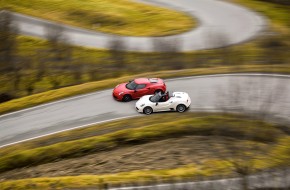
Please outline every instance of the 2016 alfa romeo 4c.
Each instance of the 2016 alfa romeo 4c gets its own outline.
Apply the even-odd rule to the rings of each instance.
[[[171,95],[170,96],[168,92],[165,94],[158,93],[154,95],[148,95],[144,96],[139,100],[137,101],[135,106],[137,111],[148,115],[154,112],[172,111],[183,112],[187,110],[191,104],[191,100],[188,94],[184,92],[175,92]]]
[[[122,83],[116,86],[113,91],[112,95],[116,100],[121,101],[127,102],[133,99],[138,99],[145,95],[149,95],[157,93],[164,93],[166,90],[166,86],[163,80],[159,78],[138,78],[131,81],[127,83]]]

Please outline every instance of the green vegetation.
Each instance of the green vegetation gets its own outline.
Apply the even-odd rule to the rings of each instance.
[[[4,190],[12,189],[19,190],[47,189],[59,189],[57,190],[72,188],[90,188],[102,187],[106,184],[114,185],[136,183],[137,180],[143,184],[147,182],[155,182],[159,180],[159,179],[165,182],[168,180],[168,182],[172,181],[176,178],[178,179],[182,178],[186,178],[203,177],[201,176],[207,177],[222,174],[220,173],[227,174],[230,172],[229,167],[226,162],[219,160],[212,160],[204,163],[204,164],[197,166],[192,164],[184,167],[173,169],[164,170],[142,171],[136,171],[119,173],[115,174],[99,175],[88,175],[72,176],[62,177],[40,178],[35,178],[19,180],[8,181],[0,182],[0,186]]]
[[[2,0],[0,3],[0,8],[2,8],[54,21],[98,31],[123,35],[142,36],[160,36],[177,34],[188,31],[194,27],[195,23],[192,18],[185,14],[175,11],[134,2],[129,0],[121,0],[117,1],[111,0],[89,0],[85,1],[79,0],[73,0],[69,1],[63,0],[53,0],[55,1],[47,0],[27,0],[23,1],[19,0]]]
[[[290,25],[289,21],[290,17],[289,11],[290,5],[282,5],[282,3],[278,4],[275,3],[275,2],[279,3],[280,0],[230,0],[232,1],[239,4],[243,5],[264,15],[270,20],[269,24],[274,28],[271,28],[279,32],[281,32],[286,34],[288,33],[290,29]]]
[[[289,38],[287,34],[289,27],[287,20],[288,11],[287,6],[283,6],[270,3],[264,3],[260,1],[248,0],[235,0],[237,2],[261,12],[268,16],[273,25],[272,29],[281,33],[281,36],[266,36],[252,42],[233,47],[229,47],[215,50],[211,50],[187,53],[151,53],[121,52],[116,56],[113,51],[107,50],[100,50],[78,47],[73,47],[65,45],[59,49],[68,51],[63,53],[71,55],[62,59],[52,61],[56,55],[49,53],[52,46],[49,42],[33,38],[20,36],[17,40],[18,47],[16,56],[20,58],[20,69],[19,65],[11,72],[1,74],[0,79],[2,85],[0,87],[0,93],[9,97],[15,100],[0,104],[0,112],[1,114],[76,95],[114,87],[120,81],[126,81],[139,76],[168,78],[184,76],[225,73],[246,72],[255,72],[278,73],[289,74],[289,64],[290,56],[287,51],[290,45]],[[159,72],[153,72],[157,70],[162,70]],[[4,100],[0,102],[8,101]]]
[[[284,138],[281,138],[277,144],[270,153],[271,156],[267,159],[271,159],[271,162],[267,162],[270,163],[271,168],[272,167],[280,167],[278,166],[284,165],[288,167],[290,166],[290,161],[289,163],[290,157],[290,137],[288,136]]]
[[[259,0],[263,2],[264,1],[265,2],[269,2],[283,5],[290,5],[290,2],[287,0]]]
[[[280,137],[286,135],[276,126],[259,121],[231,116],[208,115],[210,116],[206,116],[184,117],[177,120],[168,118],[168,122],[159,122],[153,118],[151,118],[155,123],[136,128],[125,129],[102,135],[95,136],[53,144],[47,146],[31,148],[8,152],[4,156],[0,158],[0,171],[5,171],[21,167],[48,163],[58,159],[63,159],[83,156],[83,155],[95,153],[101,151],[114,149],[119,147],[150,142],[168,138],[175,138],[187,135],[202,136],[220,136],[238,138],[260,142],[274,142]],[[82,129],[85,130],[91,130],[100,127],[96,126],[89,129]],[[141,123],[137,119],[136,123]],[[108,126],[113,126],[109,122]]]
[[[173,181],[176,179],[197,178],[202,176],[206,177],[220,175],[230,175],[237,169],[235,164],[243,162],[254,162],[253,170],[268,167],[279,166],[287,164],[290,156],[289,147],[289,134],[283,132],[284,127],[280,125],[269,124],[246,116],[197,113],[185,113],[181,115],[176,113],[171,113],[162,116],[158,115],[150,116],[150,120],[146,117],[140,117],[134,118],[134,122],[128,122],[128,119],[105,123],[89,127],[65,132],[38,139],[20,144],[13,145],[0,150],[0,155],[5,155],[0,160],[0,167],[1,171],[10,170],[20,167],[28,167],[67,158],[78,157],[98,152],[155,141],[171,138],[179,138],[183,136],[207,136],[218,139],[220,138],[229,139],[231,143],[235,139],[239,139],[239,145],[241,149],[231,150],[230,151],[238,151],[241,157],[232,156],[229,161],[226,157],[216,158],[209,158],[205,160],[201,160],[199,164],[191,164],[178,168],[158,170],[141,170],[111,174],[97,175],[88,175],[40,178],[36,178],[17,180],[7,180],[0,183],[1,189],[59,189],[93,187],[98,187],[102,186],[106,183],[113,185],[133,183],[137,181],[144,183],[153,182],[157,180],[167,181]],[[269,153],[263,152],[264,157],[256,153],[256,149],[259,144],[268,144],[267,149]],[[242,148],[249,146],[249,150],[254,151],[253,155],[250,159],[246,156],[251,154]]]
[[[150,116],[150,122],[146,116],[135,119],[133,123],[126,120],[112,122],[58,134],[11,146],[0,150],[0,155],[6,155],[0,158],[0,170],[5,171],[17,168],[51,162],[57,160],[83,156],[101,151],[108,150],[170,138],[180,137],[188,135],[208,136],[214,138],[222,138],[239,139],[243,141],[242,146],[247,144],[252,148],[259,144],[269,144],[269,152],[265,151],[265,156],[256,158],[257,155],[247,157],[250,153],[243,150],[236,150],[245,157],[234,157],[230,160],[207,160],[198,165],[192,164],[181,168],[150,171],[134,171],[122,173],[103,175],[88,175],[47,178],[39,178],[0,182],[0,189],[62,189],[84,187],[96,187],[101,186],[105,183],[115,184],[139,181],[156,181],[156,179],[171,180],[175,178],[221,175],[227,175],[238,168],[232,163],[244,162],[255,163],[252,170],[289,165],[290,154],[289,143],[289,134],[283,130],[283,126],[268,124],[251,118],[232,115],[200,114],[186,113],[178,116],[174,113],[166,115],[158,115]],[[125,65],[119,65],[111,60],[105,60],[111,56],[109,51],[75,47],[73,51],[73,58],[78,61],[70,62],[71,65],[83,65],[85,71],[81,73],[81,80],[75,80],[78,76],[68,72],[61,72],[53,77],[59,77],[59,87],[96,80],[99,81],[38,93],[54,88],[49,75],[45,75],[41,80],[36,82],[36,87],[33,91],[34,95],[13,100],[0,105],[0,113],[4,113],[75,95],[112,87],[120,81],[124,81],[141,76],[156,76],[164,78],[195,75],[222,73],[245,72],[258,72],[281,73],[289,74],[290,70],[288,48],[289,50],[289,12],[289,7],[255,0],[234,0],[234,2],[240,3],[264,14],[269,17],[272,26],[271,31],[277,32],[280,36],[266,36],[261,39],[239,46],[207,51],[188,53],[173,53],[172,58],[167,54],[160,54],[124,53]],[[23,57],[29,55],[35,60],[35,49],[46,49],[48,45],[45,41],[24,37],[18,39],[20,45],[19,52]],[[26,80],[34,77],[35,68],[24,69]],[[25,96],[25,84],[21,84],[21,89],[17,97]],[[2,75],[0,81],[9,81],[10,77]],[[277,59],[270,59],[268,55],[279,55]],[[10,86],[1,86],[1,91],[8,90]],[[89,70],[93,70],[95,76],[91,78]],[[152,72],[157,68],[168,71]],[[56,71],[55,65],[52,64],[52,71]],[[149,73],[140,74],[140,71]]]

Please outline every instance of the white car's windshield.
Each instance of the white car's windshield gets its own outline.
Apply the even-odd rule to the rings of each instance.
[[[158,93],[154,95],[149,98],[150,101],[153,102],[159,102],[159,100],[160,100],[162,96]]]

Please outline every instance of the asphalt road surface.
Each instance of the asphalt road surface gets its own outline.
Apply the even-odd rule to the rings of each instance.
[[[212,180],[192,182],[177,183],[169,184],[160,184],[148,186],[134,186],[128,187],[112,188],[108,188],[111,190],[147,190],[156,189],[161,190],[184,189],[190,189],[213,190],[244,190],[243,184],[243,180],[240,178],[230,178],[228,179]],[[248,185],[248,189],[276,189],[274,188],[281,189],[288,189],[290,186],[290,169],[285,169],[283,170],[273,171],[269,172],[265,172],[255,175],[249,176],[247,179]]]
[[[170,92],[177,91],[181,91],[188,92],[192,100],[192,104],[189,111],[214,111],[221,110],[236,111],[243,110],[262,113],[270,119],[275,116],[280,121],[290,122],[290,77],[285,75],[241,74],[239,75],[217,75],[172,79],[166,81],[167,88]],[[96,123],[121,118],[132,116],[142,116],[150,118],[150,116],[146,116],[135,111],[135,101],[125,103],[115,101],[112,97],[112,89],[93,93],[38,106],[24,110],[0,116],[0,147],[13,143],[74,128],[87,126]]]
[[[164,37],[156,37],[152,38],[148,37],[133,37],[119,36],[126,44],[125,50],[148,52],[154,51],[152,44],[153,40],[162,39],[167,40],[180,39],[181,43],[181,51],[188,51],[215,48],[240,43],[250,39],[257,35],[265,27],[266,23],[264,19],[258,14],[240,6],[219,0],[139,0],[145,3],[152,4],[185,12],[189,15],[197,19],[199,23],[197,28],[195,28],[191,31],[176,35]],[[63,33],[71,44],[101,48],[108,48],[113,35],[82,29],[65,25],[61,25],[63,28]],[[15,23],[22,34],[45,38],[47,35],[47,28],[57,24],[45,20],[14,13]]]

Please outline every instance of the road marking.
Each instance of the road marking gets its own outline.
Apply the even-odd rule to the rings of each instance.
[[[187,79],[206,78],[214,77],[235,76],[252,76],[252,77],[256,76],[275,77],[290,78],[290,75],[274,74],[253,73],[240,73],[238,74],[217,74],[209,75],[195,76],[183,77],[171,79],[167,79],[166,81],[175,81]],[[83,125],[70,128],[38,136],[11,143],[5,144],[6,145],[1,145],[0,148],[11,145],[19,143],[26,141],[35,139],[54,134],[71,130],[90,126],[102,123],[118,120],[134,117],[138,116],[136,115],[129,115],[131,116],[127,116],[116,118],[105,120]],[[104,90],[91,93],[82,95],[80,95],[49,103],[44,104],[37,106],[14,112],[10,113],[0,116],[0,118],[3,117],[10,115],[16,114],[18,113],[27,111],[55,104],[68,101],[89,96],[96,94],[102,93],[107,91],[111,91],[113,89],[106,89],[108,90]],[[207,108],[202,108],[201,110],[206,111],[204,110],[211,111],[216,111],[211,107],[205,107]],[[192,109],[192,111],[197,111],[201,108],[194,108],[196,109]]]
[[[219,74],[205,75],[195,76],[181,77],[177,78],[165,79],[165,81],[174,81],[187,79],[204,78],[215,77],[234,76],[256,76],[275,77],[290,78],[290,75],[276,74],[272,74],[254,73],[236,73],[232,74]],[[52,105],[59,103],[68,101],[93,95],[101,93],[112,90],[112,87],[111,89],[107,89],[99,91],[81,95],[77,95],[72,97],[61,99],[63,100],[58,100],[48,103],[46,103],[39,105],[33,107],[27,108],[13,112],[2,115],[0,115],[0,118],[15,114],[31,110],[36,109],[47,106]]]
[[[14,143],[10,143],[3,145],[1,145],[0,148],[1,148],[11,145],[27,141],[32,140],[43,137],[59,133],[67,131],[81,128],[86,127],[87,127],[98,124],[109,122],[119,120],[125,119],[133,117],[138,117],[138,115],[129,115],[131,116],[127,116],[111,119],[105,120],[91,123],[79,126],[58,131],[46,134],[35,137],[30,138],[19,141],[13,142]],[[142,116],[141,114],[140,116]]]
[[[33,107],[27,108],[13,112],[1,115],[0,114],[0,118],[5,117],[10,115],[19,113],[31,110],[36,109],[47,106],[52,105],[59,103],[68,101],[76,99],[85,97],[95,94],[103,93],[103,92],[111,90],[112,89],[104,89],[106,90],[96,91],[98,92],[93,92],[81,95],[77,95],[72,97],[64,98],[65,99],[56,100],[52,102],[41,104]]]
[[[203,78],[217,77],[232,76],[259,76],[272,77],[289,78],[290,78],[290,75],[278,74],[273,74],[257,73],[230,73],[228,74],[220,74],[204,75],[195,76],[181,77],[177,78],[165,79],[165,81],[167,81],[182,80],[186,79]]]

